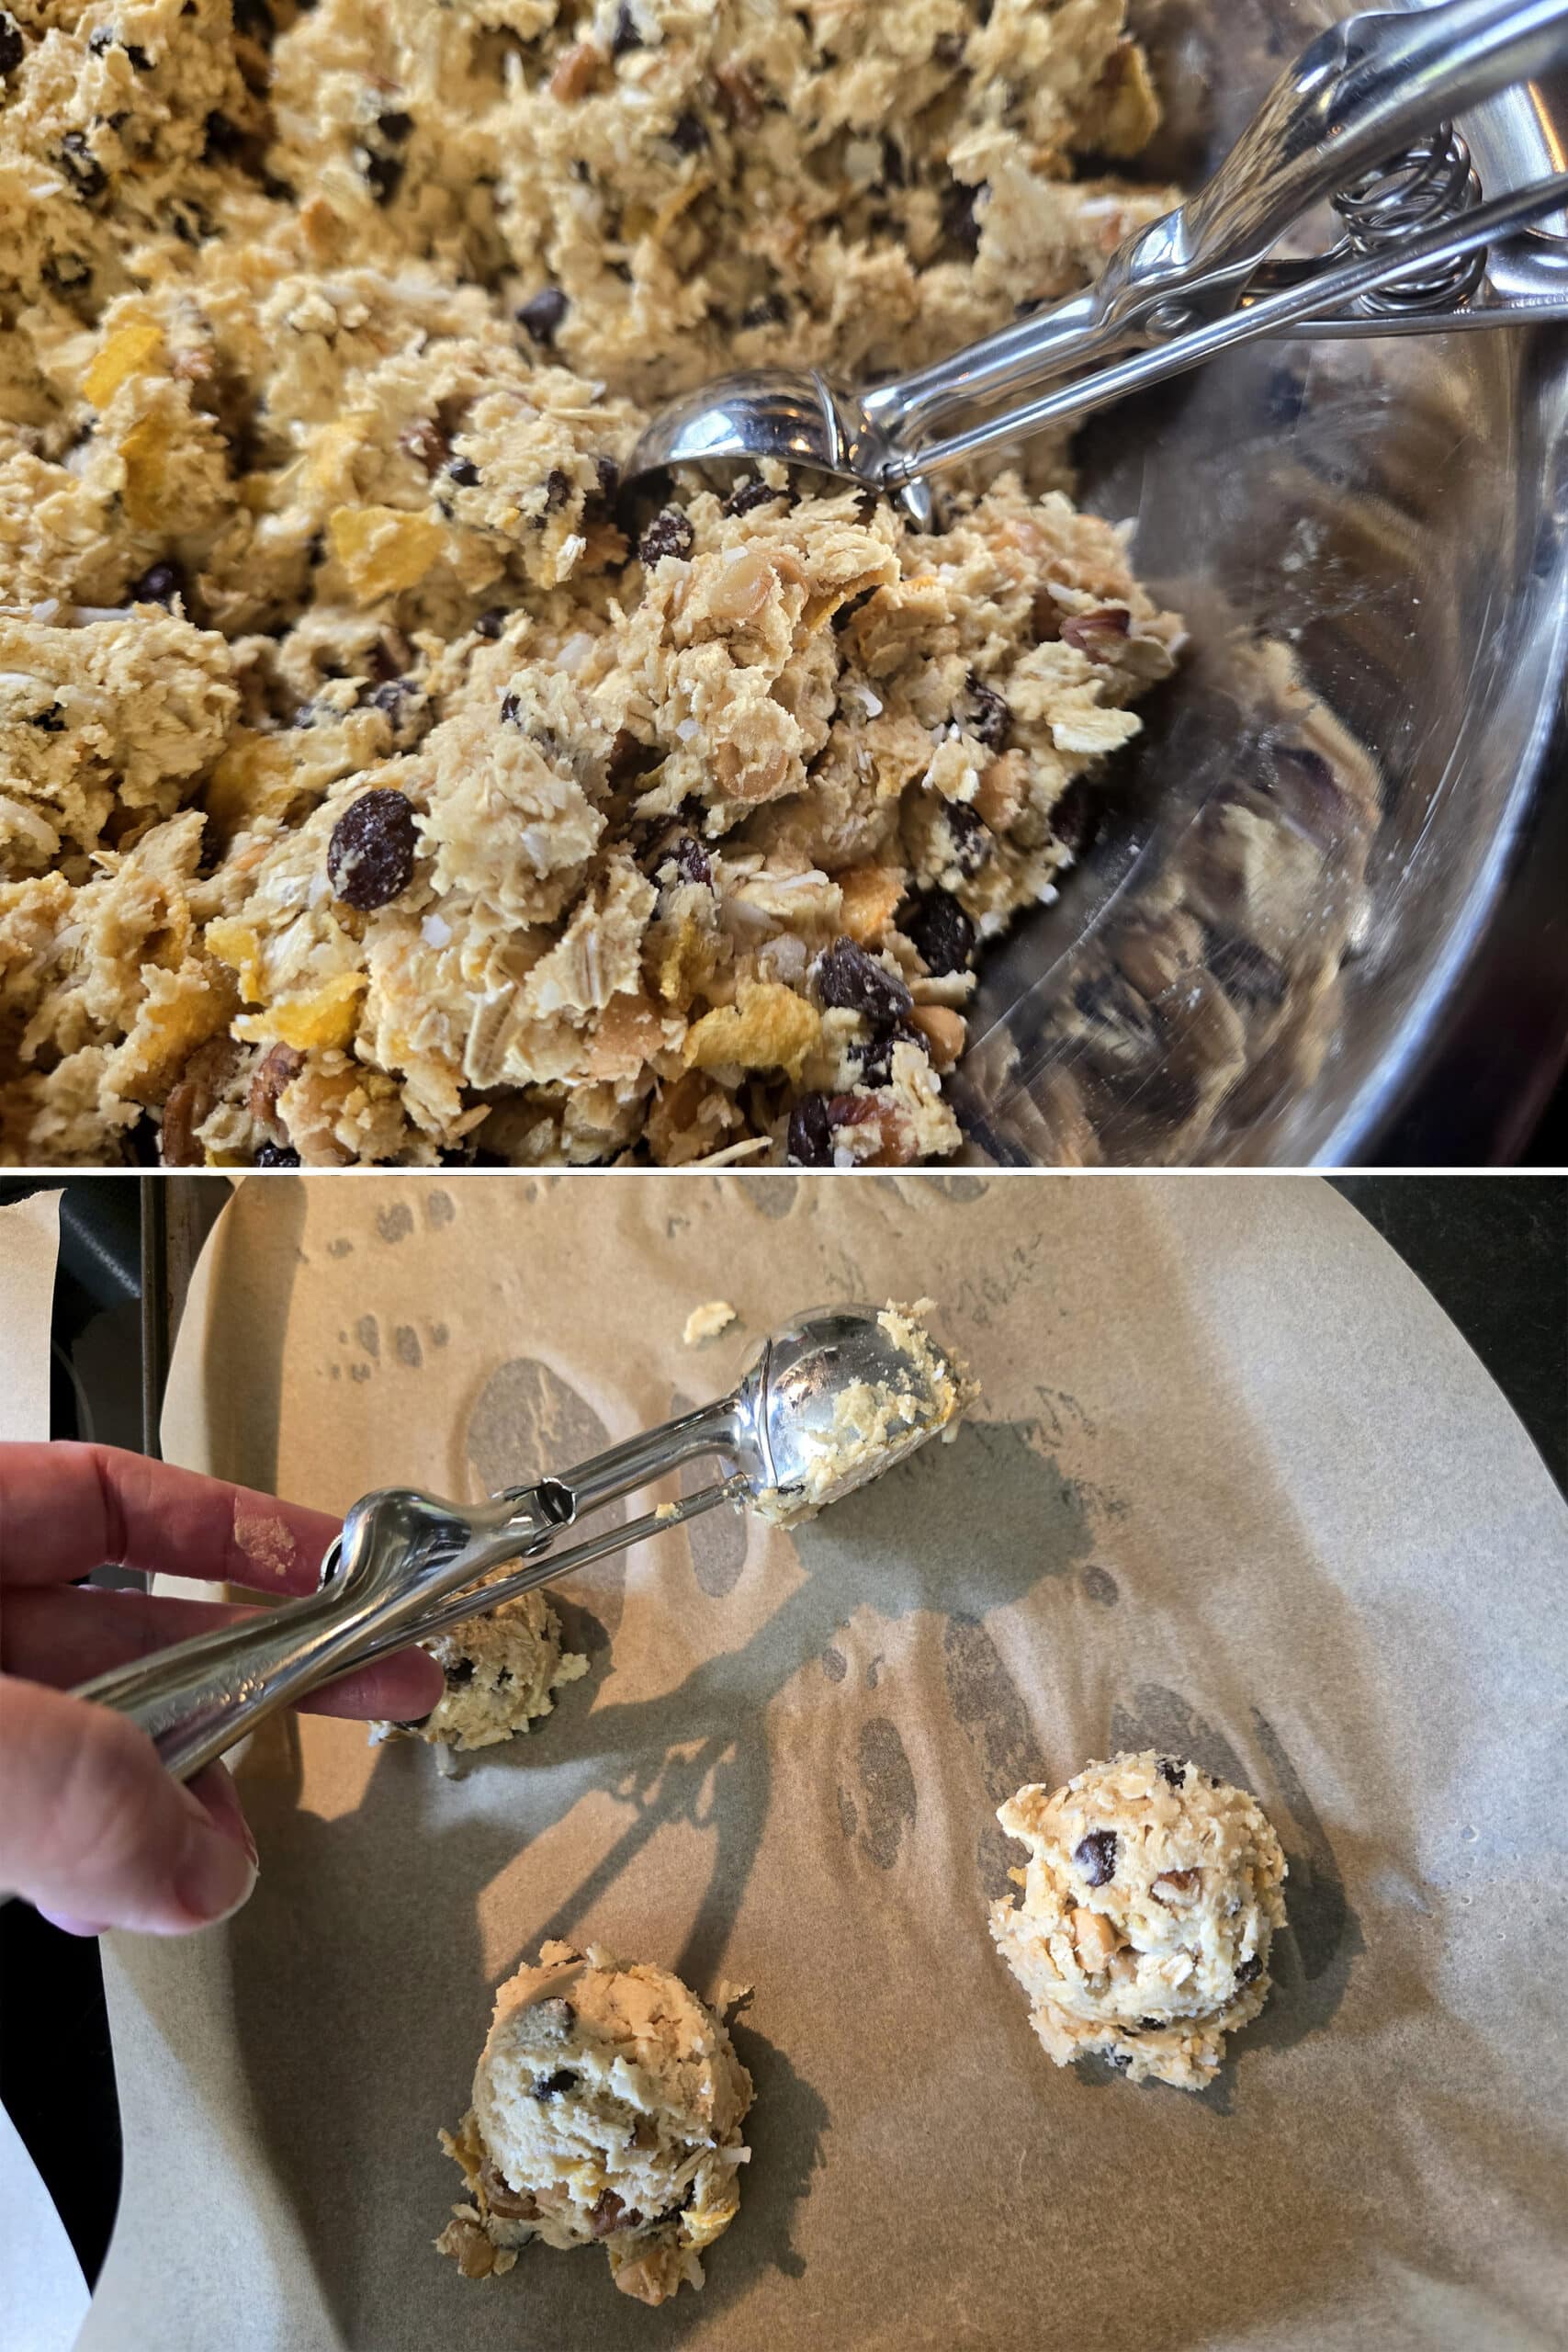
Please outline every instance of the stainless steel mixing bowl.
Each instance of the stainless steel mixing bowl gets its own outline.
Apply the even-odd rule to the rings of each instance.
[[[1114,780],[1107,819],[1055,905],[1026,922],[986,965],[957,1097],[977,1159],[1013,1161],[1328,1163],[1509,1159],[1527,1136],[1568,1043],[1568,795],[1555,784],[1553,747],[1568,642],[1568,561],[1562,539],[1568,334],[1548,329],[1256,348],[1111,413],[1080,440],[1080,496],[1099,512],[1133,520],[1139,572],[1190,620],[1190,654]],[[1145,170],[1191,184],[1219,159],[1285,60],[1345,7],[1294,0],[1134,0],[1168,115]],[[1561,169],[1568,138],[1568,80],[1512,94],[1464,122],[1488,194]],[[1315,714],[1286,680],[1292,661]]]

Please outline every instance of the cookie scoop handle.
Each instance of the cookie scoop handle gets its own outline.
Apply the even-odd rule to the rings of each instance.
[[[184,1781],[231,1747],[265,1717],[349,1668],[371,1644],[388,1650],[414,1636],[416,1621],[445,1596],[477,1580],[500,1561],[546,1548],[574,1512],[573,1497],[558,1482],[548,1480],[473,1511],[410,1489],[382,1490],[355,1503],[325,1562],[317,1592],[172,1646],[145,1660],[105,1673],[78,1687],[73,1695],[123,1713],[150,1735],[166,1769]]]

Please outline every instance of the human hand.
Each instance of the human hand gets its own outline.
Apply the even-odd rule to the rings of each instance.
[[[149,1736],[126,1717],[66,1694],[71,1685],[254,1611],[128,1590],[82,1589],[73,1582],[106,1563],[293,1595],[315,1589],[321,1560],[340,1524],[321,1514],[113,1448],[74,1443],[0,1444],[0,1894],[19,1893],[64,1930],[89,1935],[109,1926],[163,1934],[182,1933],[227,1917],[248,1897],[257,1871],[254,1845],[228,1771],[214,1762],[183,1786],[165,1770]],[[423,1651],[409,1648],[307,1696],[304,1708],[339,1715],[412,1720],[429,1713],[442,1695],[441,1668]]]

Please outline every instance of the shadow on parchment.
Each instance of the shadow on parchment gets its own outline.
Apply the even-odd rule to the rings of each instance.
[[[451,1823],[422,1754],[382,1755],[357,1813],[330,1824],[293,1814],[291,1791],[246,1788],[267,1859],[266,1900],[298,1906],[290,1982],[278,1984],[276,1917],[246,1968],[246,1915],[231,1929],[246,2073],[277,2176],[287,2186],[346,2344],[376,2352],[427,2343],[431,2305],[471,2344],[649,2345],[724,2319],[766,2274],[799,2270],[792,2216],[808,2193],[829,2112],[807,2075],[809,2049],[755,2055],[761,2098],[740,2221],[711,2254],[708,2290],[652,2313],[625,2308],[594,2256],[528,2258],[502,2290],[473,2290],[428,2252],[456,2180],[432,2146],[434,2122],[456,2120],[488,2019],[491,1994],[470,1904],[433,1924],[413,1873],[389,1894],[383,1875],[423,1838],[446,1841],[443,1879],[480,1888],[586,1793],[632,1802],[629,1826],[568,1899],[519,1932],[520,1947],[574,1931],[600,1893],[665,1826],[684,1821],[715,1838],[707,1883],[681,1952],[651,1954],[711,1990],[769,1814],[769,1760],[755,1718],[800,1667],[835,1652],[834,1637],[858,1607],[930,1623],[953,1724],[963,1736],[947,1802],[960,1805],[966,1750],[976,1883],[954,1890],[953,1934],[976,1939],[976,1994],[963,2063],[995,2070],[999,2094],[1022,2084],[1041,2123],[1026,2176],[953,2261],[1020,2276],[1017,2331],[984,2340],[1043,2346],[1030,2278],[1100,2245],[1111,2211],[1119,2253],[1113,2312],[1074,2313],[1062,2343],[1167,2352],[1292,2325],[1381,2273],[1474,2287],[1411,2154],[1416,2131],[1483,2161],[1520,2211],[1550,2233],[1555,2195],[1552,2151],[1484,2116],[1491,2056],[1473,2030],[1438,2007],[1425,1980],[1418,1944],[1376,1910],[1365,1932],[1346,1892],[1346,1861],[1363,1890],[1416,1850],[1402,1773],[1385,1749],[1362,1623],[1292,1517],[1241,1398],[1227,1397],[1179,1274],[1134,1204],[1123,1211],[1162,1345],[1224,1422],[1218,1502],[1235,1544],[1253,1544],[1312,1636],[1311,1700],[1354,1746],[1358,1784],[1384,1792],[1354,1847],[1329,1832],[1277,1727],[1247,1695],[1259,1687],[1247,1623],[1207,1609],[1202,1564],[1170,1557],[1153,1510],[1095,1534],[1080,1501],[1021,1427],[982,1423],[801,1532],[806,1578],[743,1649],[705,1661],[661,1698],[618,1704],[580,1684],[539,1735],[563,1783],[547,1813],[529,1805],[531,1742],[475,1765],[521,1792],[516,1822]],[[1058,1781],[1095,1754],[1146,1744],[1179,1749],[1261,1796],[1291,1856],[1290,1917],[1272,2003],[1203,2098],[1052,2071],[1032,2040],[1019,1991],[985,1948],[981,1907],[1015,1856],[989,1813],[1021,1780]],[[1107,1679],[1074,1681],[1070,1658],[1040,1688],[1020,1686],[986,1620],[1029,1596],[1055,1648],[1077,1598],[1106,1640]],[[1327,2074],[1275,2064],[1335,2020],[1363,1941],[1374,1962],[1349,2029],[1325,2037]],[[891,2179],[874,2182],[881,2226],[917,2279],[919,2226]],[[373,1872],[377,1952],[407,1955],[385,1984],[365,1984],[358,1874]],[[453,2085],[446,2114],[415,2111],[398,2053],[417,2051],[417,2079]],[[726,1591],[735,1563],[724,1549],[693,1560],[693,1603]],[[378,2212],[361,2170],[383,2147],[402,2202]],[[389,2054],[369,2084],[350,2052],[370,2045]],[[816,2310],[853,2280],[816,2282]],[[304,2084],[324,2120],[304,2132]],[[1333,2126],[1309,2107],[1326,2081]],[[405,2183],[430,2182],[411,2211]],[[1411,2079],[1390,2072],[1417,2051]]]
[[[376,2352],[419,2341],[411,2314],[457,2290],[451,2319],[470,2344],[514,2343],[522,2310],[558,2344],[650,2345],[711,2322],[769,2269],[800,2275],[789,2216],[809,2189],[829,2114],[795,2052],[788,2058],[743,2019],[736,2041],[759,2086],[740,2220],[712,2251],[702,2298],[682,2295],[652,2314],[615,2293],[595,2249],[567,2261],[537,2254],[500,2288],[479,2293],[428,2248],[461,2182],[434,2148],[435,2126],[457,2121],[487,2027],[492,1992],[469,1902],[433,1921],[423,1872],[399,1872],[398,1859],[438,1841],[442,1883],[482,1889],[556,1820],[596,1790],[634,1806],[630,1824],[563,1904],[523,1930],[519,1951],[575,1933],[598,1897],[664,1827],[687,1822],[713,1839],[707,1881],[679,1952],[651,1954],[702,1993],[714,1989],[767,1821],[772,1769],[756,1718],[802,1668],[820,1656],[862,1604],[888,1618],[942,1611],[963,1557],[965,1592],[987,1610],[1021,1600],[1042,1579],[1070,1574],[1091,1546],[1078,1498],[1021,1427],[977,1422],[943,1449],[928,1449],[796,1535],[807,1577],[742,1647],[705,1660],[667,1694],[598,1705],[592,1680],[567,1687],[546,1727],[468,1765],[519,1782],[528,1815],[451,1822],[429,1756],[407,1745],[379,1753],[358,1806],[332,1822],[299,1808],[298,1733],[288,1723],[249,1757],[242,1787],[265,1859],[263,1890],[231,1925],[237,2035],[260,2130],[344,2344]],[[429,2194],[392,2213],[365,2192],[367,2163],[395,2183],[428,2176]],[[444,2111],[430,2113],[399,2060],[417,2050],[417,2081],[450,2085]],[[573,1637],[596,1615],[597,1597],[562,1608]],[[547,1737],[552,1795],[531,1764]],[[385,2064],[367,2069],[365,2050],[385,2050]]]

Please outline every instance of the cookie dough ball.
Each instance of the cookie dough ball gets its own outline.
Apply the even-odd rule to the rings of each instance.
[[[536,1967],[524,1966],[498,1993],[491,2029],[476,2073],[472,2106],[456,2135],[443,2132],[442,2145],[464,2171],[469,2197],[435,2243],[468,2276],[492,2276],[512,2268],[519,2248],[535,2236],[557,2249],[603,2243],[617,2289],[652,2305],[704,2278],[698,2253],[728,2228],[739,2207],[739,2167],[750,2157],[739,2132],[753,2090],[723,2022],[671,1973],[653,1965],[627,1964],[592,1945],[584,1955],[562,1942],[547,1942]]]
[[[1042,1786],[1025,1786],[998,1810],[1002,1827],[1032,1849],[1027,1869],[1010,1872],[1023,1892],[1017,1905],[1004,1897],[991,1907],[991,1935],[1032,2001],[1032,2021],[1047,2053],[1059,2065],[1097,2052],[1136,2082],[1149,2077],[1188,2089],[1202,2089],[1221,2065],[1225,2034],[1253,2019],[1268,1998],[1270,1941],[1286,1918],[1281,1889],[1287,1865],[1273,1829],[1251,1796],[1184,1762],[1150,1751],[1092,1764],[1054,1794]]]
[[[565,1650],[559,1619],[542,1593],[534,1590],[464,1622],[423,1645],[443,1668],[446,1690],[433,1713],[416,1728],[382,1722],[372,1724],[371,1740],[407,1736],[419,1738],[447,1750],[469,1751],[504,1741],[552,1710],[555,1691],[588,1672],[587,1657]]]

